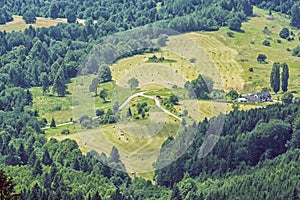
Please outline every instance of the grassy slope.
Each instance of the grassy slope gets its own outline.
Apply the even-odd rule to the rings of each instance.
[[[297,36],[295,41],[290,42],[279,37],[279,32],[284,27],[292,28],[289,25],[289,19],[282,15],[275,13],[273,13],[275,20],[268,20],[266,17],[269,12],[256,8],[254,10],[256,17],[251,18],[248,22],[243,23],[242,30],[245,32],[234,32],[234,38],[229,38],[226,33],[230,30],[227,28],[222,28],[217,32],[199,33],[199,37],[206,36],[210,36],[217,40],[226,46],[237,51],[234,58],[241,68],[242,66],[241,73],[236,72],[238,76],[241,76],[245,83],[244,87],[242,91],[247,92],[255,92],[259,91],[264,87],[270,87],[269,78],[272,64],[275,62],[287,62],[289,66],[290,70],[289,90],[300,93],[300,82],[299,80],[300,70],[299,66],[300,58],[291,56],[291,52],[286,51],[287,48],[293,49],[300,44]],[[260,52],[266,55],[268,64],[259,64],[256,60],[257,56]],[[262,42],[267,38],[271,38],[271,47],[262,46]],[[222,58],[220,57],[212,56],[215,63],[222,63]],[[263,31],[266,26],[271,31],[271,35],[265,35]],[[300,31],[298,30],[292,29],[296,36]],[[280,45],[276,41],[277,39],[281,39],[282,43]],[[240,59],[245,59],[250,60],[247,62],[241,62]],[[254,68],[254,72],[249,72],[250,67]],[[250,44],[251,40],[255,42],[255,44]],[[209,44],[207,49],[211,48]],[[231,75],[235,77],[235,74]]]
[[[193,80],[198,73],[206,73],[213,76],[213,72],[222,73],[221,79],[217,85],[222,86],[222,83],[226,89],[235,88],[240,91],[249,92],[257,92],[263,87],[269,87],[269,75],[272,62],[279,61],[287,61],[290,67],[290,90],[299,91],[299,82],[297,79],[299,72],[299,68],[296,68],[299,58],[292,57],[289,52],[284,51],[287,47],[293,48],[299,43],[298,41],[288,42],[283,40],[282,44],[277,44],[273,42],[279,38],[278,34],[282,27],[288,25],[288,20],[275,14],[275,21],[266,20],[264,16],[266,12],[255,8],[255,13],[260,15],[260,17],[255,17],[243,24],[243,29],[246,33],[239,33],[235,32],[235,38],[229,38],[226,34],[229,30],[223,27],[219,32],[195,33],[188,33],[184,37],[191,38],[203,48],[196,51],[198,57],[193,55],[193,53],[188,49],[182,53],[192,56],[198,60],[200,64],[198,66],[189,62],[189,56],[176,54],[176,44],[171,48],[165,47],[162,52],[156,54],[159,58],[162,54],[165,58],[178,61],[171,63],[146,63],[153,54],[138,55],[130,58],[123,59],[119,61],[111,67],[113,77],[116,81],[116,84],[123,87],[120,89],[114,89],[113,83],[108,83],[101,86],[98,91],[106,87],[110,91],[114,90],[118,97],[114,96],[108,96],[109,103],[104,104],[102,100],[97,97],[94,103],[96,108],[103,108],[108,109],[111,105],[110,99],[119,99],[119,105],[130,93],[127,81],[132,77],[138,78],[142,89],[155,90],[163,88],[169,88],[175,84],[182,87],[185,80]],[[75,139],[83,152],[93,149],[109,153],[113,144],[123,152],[131,152],[134,150],[139,153],[145,153],[145,151],[154,151],[158,150],[165,139],[171,131],[173,135],[178,125],[174,122],[168,123],[166,128],[161,129],[157,135],[153,136],[153,129],[147,127],[142,130],[132,129],[143,125],[135,123],[148,123],[146,119],[136,122],[126,122],[129,124],[113,128],[114,124],[101,127],[101,130],[89,130],[65,136],[62,136],[58,133],[63,129],[68,128],[72,131],[74,127],[60,127],[56,129],[49,130],[47,134],[61,140],[67,138]],[[34,88],[32,90],[35,97],[35,101],[34,106],[40,110],[40,115],[46,117],[49,122],[53,115],[59,122],[65,122],[69,120],[72,115],[72,103],[71,94],[57,102],[57,98],[51,97],[42,97],[40,89]],[[178,111],[185,109],[189,109],[189,115],[199,120],[216,115],[221,112],[227,112],[232,109],[232,104],[215,103],[203,101],[197,102],[191,102],[186,100],[176,107]],[[124,153],[120,155],[128,170],[134,171],[138,169],[142,169],[148,171],[153,169],[151,165],[155,160],[157,155],[152,155],[143,160],[138,156],[133,156],[128,159]],[[256,60],[258,53],[265,53],[268,57],[269,64],[258,64]],[[267,37],[272,37],[271,47],[264,47],[261,43]],[[258,106],[254,104],[238,104],[241,109],[250,109]],[[266,26],[274,33],[268,36],[261,33],[265,26]],[[64,109],[60,112],[51,110],[56,104],[61,105]],[[247,69],[252,66],[255,72],[251,73]],[[247,58],[250,62],[242,62],[238,60]],[[141,175],[144,177],[150,177],[149,173]],[[72,84],[69,84],[69,91],[72,91]],[[255,41],[255,44],[251,46],[250,41]],[[176,39],[171,37],[169,43]],[[153,84],[145,84],[148,82],[153,82]],[[162,84],[163,80],[169,80]],[[121,129],[124,135],[120,135]],[[208,66],[212,69],[210,72]],[[144,137],[141,137],[141,132]]]

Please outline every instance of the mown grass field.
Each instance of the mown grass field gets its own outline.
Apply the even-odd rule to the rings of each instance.
[[[196,100],[182,100],[179,105],[175,106],[177,112],[182,112],[185,110],[189,111],[188,112],[188,117],[190,117],[198,121],[202,121],[205,118],[209,119],[210,118],[218,115],[221,113],[226,114],[233,110],[236,105],[239,110],[248,110],[256,108],[259,108],[267,105],[268,104],[252,103],[236,103],[220,102],[201,100],[200,101]]]
[[[185,100],[185,93],[180,89],[171,89],[175,85],[182,88],[186,81],[196,79],[199,73],[214,79],[216,88],[227,91],[233,88],[241,93],[258,92],[265,87],[269,87],[269,77],[273,62],[287,62],[290,68],[290,75],[289,90],[300,94],[299,68],[300,58],[291,56],[291,52],[286,51],[287,47],[291,49],[300,44],[298,40],[290,42],[281,39],[281,44],[275,43],[279,38],[278,34],[283,27],[289,27],[287,18],[274,13],[275,20],[266,19],[267,12],[256,8],[254,12],[256,16],[243,23],[243,32],[234,32],[233,38],[227,36],[228,28],[223,28],[215,32],[195,32],[169,38],[168,45],[159,52],[135,56],[120,60],[111,66],[112,76],[115,81],[103,84],[98,88],[98,93],[105,88],[109,94],[106,102],[87,90],[94,75],[86,77],[80,77],[73,81],[76,85],[77,90],[73,91],[74,85],[68,84],[68,90],[74,93],[62,98],[43,96],[41,90],[37,88],[32,89],[34,96],[34,107],[39,109],[41,117],[46,117],[50,123],[51,117],[57,118],[57,123],[69,121],[72,116],[81,117],[84,113],[94,117],[96,109],[109,109],[116,100],[120,105],[131,95],[140,91],[146,91],[147,95],[167,97],[173,94],[179,95],[182,99],[176,107],[177,112],[188,111],[188,116],[200,121],[222,113],[228,113],[235,107],[244,110],[266,106],[268,104],[234,103],[228,103],[209,101]],[[142,120],[121,120],[119,124],[105,125],[98,129],[80,130],[76,133],[74,126],[65,126],[47,130],[47,136],[56,138],[60,140],[67,138],[76,140],[84,153],[92,149],[99,152],[110,153],[112,146],[116,146],[120,150],[121,158],[129,172],[137,171],[139,176],[152,179],[153,171],[152,165],[157,158],[160,147],[168,136],[175,135],[178,128],[179,122],[161,112],[161,110],[153,108],[149,113],[149,118]],[[173,62],[152,63],[147,60],[154,55],[165,57]],[[130,90],[128,80],[133,77],[138,78],[140,90]],[[259,53],[267,54],[268,64],[259,64],[256,59]],[[269,38],[272,47],[266,47],[262,45],[262,41]],[[62,129],[71,129],[71,135],[60,135]],[[272,32],[268,35],[263,33],[265,26]],[[141,100],[137,98],[131,102],[131,106]],[[61,105],[61,111],[52,110]],[[275,95],[273,99],[280,98],[281,94]],[[251,66],[255,70],[252,72],[248,71]],[[73,109],[77,110],[77,114],[74,115]],[[295,34],[300,32],[294,29]]]
[[[162,112],[155,112],[157,113],[152,113],[149,119],[133,121],[121,122],[117,124],[104,125],[96,129],[82,130],[76,134],[68,135],[55,135],[51,137],[61,140],[68,138],[73,139],[79,144],[81,150],[84,152],[91,150],[95,150],[100,153],[103,152],[109,155],[112,147],[116,146],[119,150],[122,162],[124,163],[128,172],[139,172],[146,175],[154,170],[152,164],[152,163],[156,161],[161,146],[168,136],[176,135],[179,127],[179,122],[168,116]]]
[[[11,22],[9,22],[4,25],[0,25],[0,31],[12,32],[13,31],[22,31],[26,29],[27,28],[29,28],[30,24],[27,24],[23,21],[22,16],[13,15],[14,20]],[[47,18],[37,17],[37,19],[36,23],[31,25],[33,27],[37,28],[54,26],[58,24],[59,23],[67,23],[67,19],[60,18],[56,19],[51,19]]]
[[[149,87],[149,84],[155,85],[159,85],[166,88],[170,88],[175,85],[182,87],[187,80],[192,80],[196,78],[199,70],[194,66],[187,60],[170,51],[164,50],[157,53],[149,53],[142,55],[138,55],[120,60],[116,63],[111,66],[112,75],[116,81],[116,84],[123,87],[128,87],[128,80],[133,77],[137,78],[139,82],[139,87],[142,89]],[[154,55],[159,57],[163,56],[165,59],[172,60],[172,62],[154,63],[148,62],[148,58],[152,57]]]

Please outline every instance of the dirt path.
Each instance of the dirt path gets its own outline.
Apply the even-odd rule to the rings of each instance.
[[[159,101],[156,97],[143,94],[146,92],[139,92],[141,93],[137,93],[133,95],[126,99],[126,100],[119,108],[120,110],[126,106],[133,98],[141,96],[142,97],[144,97],[149,98],[154,100],[157,107],[161,109],[162,111],[171,116],[179,120],[180,121],[182,121],[182,119],[174,114],[170,112],[161,106]]]

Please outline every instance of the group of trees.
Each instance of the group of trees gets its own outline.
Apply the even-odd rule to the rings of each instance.
[[[219,199],[221,195],[225,198],[231,196],[249,196],[253,197],[261,193],[261,187],[268,187],[269,183],[259,182],[260,178],[271,176],[274,178],[268,179],[273,188],[268,190],[268,199],[280,196],[288,196],[295,195],[295,198],[300,194],[296,191],[289,193],[297,188],[299,183],[292,181],[297,175],[294,170],[294,167],[299,168],[299,154],[300,141],[299,130],[299,104],[290,104],[287,106],[277,104],[269,106],[264,109],[255,109],[248,111],[241,111],[235,110],[225,116],[226,118],[224,126],[221,130],[221,135],[216,144],[209,154],[203,158],[198,158],[203,148],[202,144],[209,143],[209,132],[210,123],[215,123],[215,118],[210,122],[206,119],[197,125],[195,138],[189,146],[185,153],[173,163],[171,165],[156,171],[156,180],[158,184],[172,188],[172,193],[179,193],[181,198],[183,199],[192,194],[188,194],[189,190],[196,191],[192,193],[198,200],[202,196],[203,199]],[[167,151],[161,151],[160,157],[156,163],[164,162],[170,157],[172,158],[178,148],[182,148],[187,144],[181,140],[178,144],[178,145]],[[286,172],[276,174],[276,170],[281,167],[287,168]],[[216,185],[220,184],[222,189],[215,190],[211,184]],[[281,189],[276,189],[272,186],[281,188],[282,183],[290,192]],[[273,170],[269,171],[268,175],[262,175],[271,165]],[[248,184],[239,186],[237,186],[244,181]],[[191,126],[188,133],[193,133]],[[260,187],[252,185],[255,184],[262,184]],[[285,176],[285,181],[279,178]],[[180,140],[176,137],[172,140]],[[286,163],[286,159],[291,160]],[[232,184],[236,185],[231,187]]]
[[[276,1],[258,0],[253,0],[252,3],[257,6],[264,9],[275,10],[273,11],[279,12],[290,15],[291,17],[291,25],[298,28],[300,27],[300,6],[299,1],[295,0],[285,0],[284,2],[282,1]]]
[[[231,29],[238,30],[239,24],[252,14],[252,6],[249,0],[196,1],[192,0],[136,1],[84,1],[27,1],[0,1],[0,25],[12,20],[12,13],[21,15],[32,24],[37,16],[50,17],[54,19],[58,17],[67,17],[69,22],[74,22],[78,18],[88,19],[84,24],[61,24],[48,28],[28,28],[24,32],[0,33],[0,162],[4,172],[0,169],[1,186],[0,199],[10,198],[19,193],[21,199],[179,199],[212,199],[244,197],[256,197],[262,200],[278,196],[278,199],[299,198],[299,182],[296,176],[299,170],[300,127],[299,118],[299,105],[273,105],[266,108],[247,111],[235,110],[227,115],[220,139],[211,153],[202,159],[198,158],[204,138],[210,138],[205,134],[211,121],[206,119],[200,123],[184,127],[183,132],[190,136],[170,138],[162,145],[167,147],[169,142],[175,141],[175,149],[161,154],[158,163],[171,159],[182,153],[181,150],[187,148],[187,151],[172,164],[156,171],[155,179],[158,185],[142,179],[130,179],[124,171],[124,166],[121,162],[118,150],[114,148],[109,156],[91,151],[84,156],[75,141],[69,140],[58,141],[54,139],[47,140],[37,118],[39,113],[32,109],[32,95],[27,88],[34,86],[41,86],[44,93],[48,93],[51,87],[58,96],[63,96],[66,91],[65,85],[70,78],[75,77],[80,69],[80,75],[89,74],[98,74],[91,89],[95,94],[99,83],[111,80],[109,65],[118,59],[136,54],[157,51],[160,47],[152,42],[154,38],[160,38],[160,45],[164,45],[166,37],[154,29],[141,29],[116,37],[108,38],[106,43],[98,48],[102,55],[87,56],[89,51],[106,36],[119,31],[154,22],[159,26],[166,27],[180,31],[203,30],[214,30],[221,26],[230,25]],[[190,93],[191,98],[209,98],[209,94],[212,89],[212,84],[209,79],[200,75],[196,80],[186,83],[185,87]],[[258,0],[251,3],[286,13],[291,11],[293,24],[298,27],[297,2],[292,0],[280,5],[277,1],[266,1]],[[118,116],[115,107],[106,111],[99,110],[97,114],[100,118],[100,123],[114,123]],[[282,75],[282,86],[287,89],[288,69]],[[96,122],[86,116],[80,120],[83,126]],[[18,191],[12,191],[13,183],[6,177],[12,177]],[[276,81],[278,89],[278,67],[272,80]],[[168,100],[174,104],[179,100],[172,96]],[[225,116],[221,115],[210,120],[217,120]],[[50,125],[55,126],[54,118]],[[136,80],[131,83],[135,88]]]
[[[280,89],[280,82],[281,84],[281,88],[283,92],[287,92],[288,88],[289,70],[288,65],[285,63],[280,64],[280,63],[277,62],[273,64],[272,70],[270,76],[270,83],[272,88],[275,93],[278,93]],[[280,70],[282,67],[281,80],[280,77]]]
[[[185,89],[187,90],[190,97],[190,98],[203,99],[209,99],[209,95],[212,91],[213,87],[213,83],[212,79],[208,77],[203,77],[200,73],[197,78],[197,79],[190,81],[192,82],[187,81],[184,86]]]

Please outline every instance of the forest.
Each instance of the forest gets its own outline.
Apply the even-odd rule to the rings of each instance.
[[[222,114],[217,117],[204,120],[184,129],[177,137],[170,137],[164,143],[159,157],[154,166],[178,156],[179,152],[168,151],[170,141],[175,141],[176,149],[188,148],[186,152],[170,165],[155,171],[154,182],[140,178],[132,178],[124,172],[107,167],[113,165],[120,170],[125,169],[117,148],[112,148],[110,155],[100,154],[94,151],[83,154],[75,141],[68,139],[61,141],[54,139],[47,140],[37,111],[32,108],[33,97],[28,88],[37,86],[42,87],[44,93],[49,93],[52,85],[56,96],[63,96],[67,93],[65,85],[76,76],[81,66],[86,67],[85,74],[102,74],[101,70],[107,70],[108,77],[96,77],[104,82],[109,80],[110,70],[108,66],[119,59],[147,52],[157,52],[161,45],[153,40],[163,36],[154,27],[167,28],[181,32],[216,30],[223,26],[228,26],[231,30],[240,31],[241,23],[253,14],[252,9],[255,6],[289,15],[291,19],[291,25],[300,28],[300,6],[297,0],[278,1],[246,0],[197,1],[193,0],[136,0],[128,1],[118,0],[110,1],[106,0],[42,1],[5,0],[0,2],[0,24],[4,24],[13,20],[12,14],[32,17],[67,18],[69,23],[60,23],[56,26],[45,28],[29,28],[21,32],[0,32],[0,181],[0,199],[108,199],[179,199],[300,199],[300,155],[300,104],[289,102],[285,104],[276,104],[247,111],[235,109],[228,114]],[[94,60],[84,60],[95,46],[114,33],[129,29],[133,30],[126,40],[128,49],[133,49],[126,55],[117,40],[111,40],[100,48],[112,56],[98,58]],[[225,119],[224,127],[213,150],[205,157],[199,158],[204,149],[209,147],[210,138],[214,136],[208,132],[209,124],[220,119]],[[200,84],[196,80],[186,84],[186,88],[195,87]],[[143,25],[154,26],[152,30],[140,28],[134,29]],[[207,93],[197,94],[196,98],[207,98]],[[76,19],[86,19],[84,24],[76,23]],[[185,138],[186,133],[194,137],[192,141]],[[138,35],[147,35],[147,41]]]

